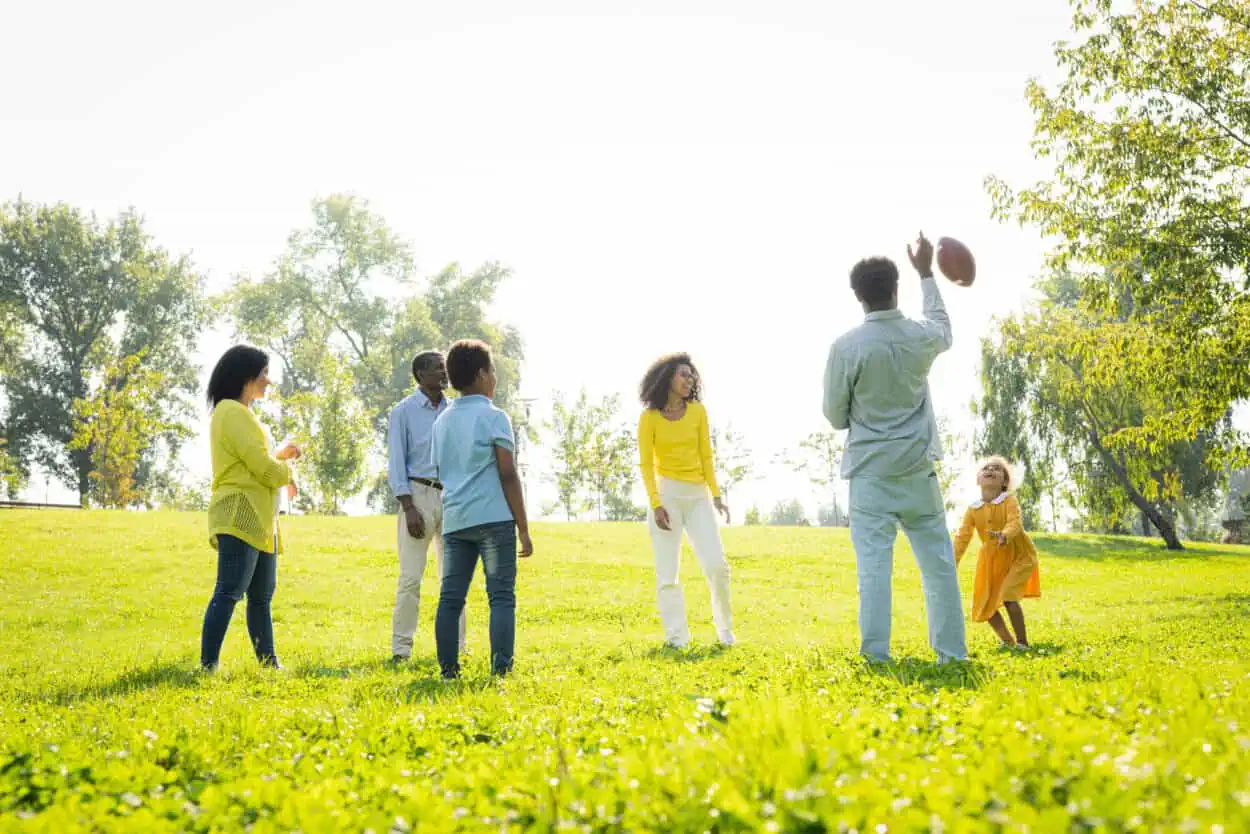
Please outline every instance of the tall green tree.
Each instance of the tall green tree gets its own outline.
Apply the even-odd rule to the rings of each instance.
[[[1135,318],[1104,317],[1092,320],[1087,314],[1050,304],[1041,310],[1004,322],[999,350],[1022,361],[1029,384],[1023,402],[1034,425],[1050,427],[1055,446],[1064,459],[1073,488],[1070,494],[1093,520],[1106,524],[1123,517],[1130,506],[1146,516],[1171,549],[1180,549],[1172,505],[1184,496],[1197,497],[1213,489],[1218,479],[1209,461],[1216,458],[1233,435],[1226,413],[1196,418],[1187,391],[1157,385],[1160,366],[1191,360],[1202,363],[1204,341],[1192,340],[1187,350],[1200,352],[1187,358],[1171,335]],[[1166,443],[1146,428],[1172,423],[1175,427],[1161,436],[1176,438]]]
[[[982,339],[981,396],[974,409],[979,424],[973,439],[973,451],[979,458],[997,454],[1022,465],[1025,477],[1015,488],[1021,507],[1022,521],[1027,529],[1039,529],[1042,525],[1041,507],[1044,499],[1051,511],[1051,530],[1056,528],[1059,502],[1058,466],[1052,424],[1046,421],[1031,399],[1034,387],[1024,356],[1003,351],[997,340]]]
[[[299,489],[298,504],[306,509],[327,514],[341,514],[343,503],[361,490],[366,480],[366,465],[372,434],[367,411],[354,392],[352,375],[345,361],[331,354],[325,354],[316,374],[321,382],[320,391],[295,393],[287,402],[282,427],[288,429],[294,428],[294,437],[304,453],[298,464],[297,482]]]
[[[350,371],[354,396],[363,404],[374,434],[373,466],[381,467],[389,410],[412,391],[411,361],[416,354],[427,349],[445,349],[458,338],[481,338],[493,346],[500,379],[495,401],[517,421],[519,404],[516,399],[524,347],[517,329],[494,322],[488,313],[498,287],[509,277],[508,269],[489,263],[467,273],[453,263],[423,283],[416,278],[410,246],[364,200],[342,194],[313,201],[311,224],[292,233],[285,251],[262,278],[238,277],[220,305],[233,316],[237,335],[268,350],[282,366],[280,393],[286,403],[297,394],[322,394],[326,381],[319,375],[325,353],[339,357]],[[380,476],[371,480],[370,505],[386,510],[392,502]]]
[[[1152,347],[1129,372],[1149,384],[1150,395],[1163,399],[1166,391],[1183,392],[1183,408],[1113,432],[1104,442],[1149,450],[1189,441],[1218,424],[1231,402],[1250,396],[1250,237],[1250,107],[1250,16],[1244,4],[1225,1],[1143,0],[1131,4],[1100,0],[1072,0],[1074,37],[1054,48],[1062,77],[1053,90],[1031,81],[1026,93],[1035,118],[1033,147],[1038,157],[1054,163],[1049,177],[1017,192],[995,177],[987,182],[997,216],[1033,225],[1056,243],[1048,258],[1048,274],[1073,276],[1080,284],[1081,326],[1094,326],[1129,303]],[[1245,459],[1242,438],[1227,437],[1212,446],[1218,456]]]
[[[210,318],[200,279],[186,256],[175,257],[155,245],[132,210],[105,222],[63,204],[38,206],[20,200],[0,208],[0,306],[8,310],[10,338],[17,332],[17,344],[0,379],[8,406],[4,427],[8,450],[24,473],[36,463],[86,500],[92,489],[92,445],[70,447],[78,431],[73,403],[91,398],[112,362],[143,352],[144,368],[164,375],[167,395],[152,403],[152,423],[167,427],[143,453],[150,456],[163,446],[172,458],[193,412],[193,396],[197,388],[197,369],[191,359],[199,332]]]
[[[558,503],[568,521],[574,520],[589,507],[586,495],[588,473],[584,464],[584,450],[589,444],[591,435],[590,404],[587,392],[583,389],[572,402],[568,402],[562,392],[553,392],[551,417],[543,424],[549,439],[548,447],[553,466],[548,478],[556,487]]]
[[[166,396],[167,381],[164,373],[145,366],[145,357],[139,353],[110,363],[98,388],[92,395],[74,402],[73,411],[75,434],[70,444],[70,450],[87,450],[90,455],[90,499],[97,507],[124,508],[138,505],[144,498],[144,490],[136,478],[141,458],[154,439],[172,431],[188,437],[191,431],[183,426],[162,422],[159,401]]]
[[[595,403],[587,403],[584,417],[588,438],[582,449],[581,465],[585,472],[587,484],[595,499],[597,518],[603,520],[633,520],[640,513],[630,497],[637,470],[637,444],[634,430],[621,421],[619,396],[610,395]]]

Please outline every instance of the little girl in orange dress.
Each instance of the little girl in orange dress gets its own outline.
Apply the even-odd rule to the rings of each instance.
[[[981,542],[976,571],[971,618],[977,622],[988,622],[1005,647],[1029,647],[1020,599],[1040,597],[1040,577],[1037,551],[1022,525],[1019,504],[1011,492],[1012,474],[1006,459],[996,456],[985,459],[976,475],[983,498],[969,507],[953,544],[957,565],[965,553],[975,528]],[[1006,609],[1011,622],[1010,630],[999,612],[1000,607]]]

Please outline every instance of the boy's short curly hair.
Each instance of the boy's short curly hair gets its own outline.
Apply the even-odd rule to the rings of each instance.
[[[493,365],[493,355],[490,347],[483,340],[465,339],[453,343],[445,358],[449,382],[457,391],[462,393],[473,384],[482,370],[489,370]]]

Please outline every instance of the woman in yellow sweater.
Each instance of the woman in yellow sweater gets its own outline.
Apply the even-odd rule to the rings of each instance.
[[[968,509],[954,543],[957,564],[965,553],[975,530],[981,542],[975,577],[972,619],[977,622],[988,622],[1005,646],[1028,647],[1028,639],[1020,599],[1040,597],[1040,575],[1037,551],[1021,523],[1019,503],[1010,490],[1013,484],[1011,469],[1005,459],[995,456],[987,459],[978,470],[977,479],[983,498]],[[999,612],[1000,607],[1007,609],[1014,635]]]
[[[204,617],[201,645],[201,666],[209,671],[217,667],[220,651],[236,603],[247,595],[247,626],[255,654],[263,665],[277,667],[270,605],[276,582],[276,556],[282,549],[277,523],[278,489],[293,482],[289,461],[298,458],[301,450],[289,442],[271,456],[267,431],[250,409],[253,402],[264,397],[269,384],[267,353],[243,344],[226,351],[215,366],[207,388],[207,399],[212,412],[210,435],[213,474],[212,491],[208,513],[210,545],[218,550],[216,585]]]
[[[700,400],[700,377],[688,354],[678,353],[655,360],[640,384],[640,398],[645,408],[639,420],[638,439],[641,475],[650,503],[649,526],[655,560],[658,605],[668,645],[679,648],[686,646],[690,639],[683,592],[679,582],[680,554],[683,530],[687,532],[710,588],[714,622],[720,643],[734,645],[729,588],[730,573],[714,514],[719,510],[729,522],[729,510],[722,499],[716,479],[707,412]]]

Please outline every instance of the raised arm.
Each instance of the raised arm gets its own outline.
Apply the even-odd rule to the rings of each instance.
[[[929,347],[933,357],[950,348],[953,342],[950,320],[934,276],[932,265],[934,252],[931,244],[921,231],[914,251],[908,246],[908,257],[920,277],[923,300],[922,307],[922,318],[919,322],[925,343]]]
[[[923,301],[922,310],[922,318],[919,323],[925,336],[926,342],[930,347],[934,356],[947,350],[954,344],[950,320],[937,284],[935,278],[931,276],[921,280]]]

